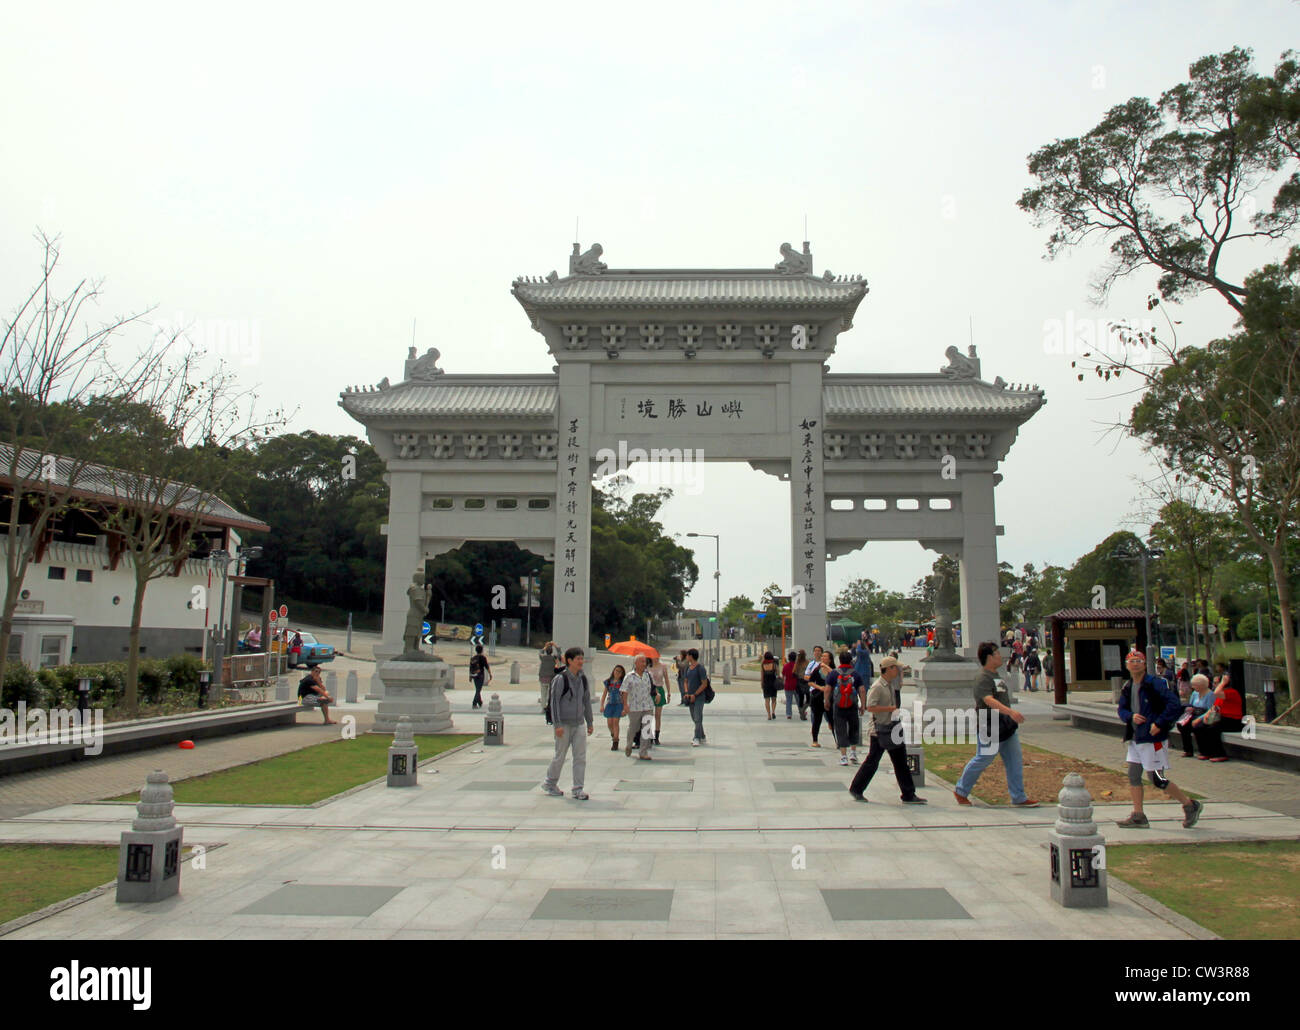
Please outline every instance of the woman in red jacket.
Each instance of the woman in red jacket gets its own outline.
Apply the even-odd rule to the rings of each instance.
[[[1232,684],[1225,666],[1220,662],[1216,667],[1218,672],[1215,682],[1213,710],[1218,715],[1211,717],[1209,712],[1192,721],[1193,733],[1201,753],[1199,757],[1214,762],[1227,762],[1228,758],[1222,742],[1222,734],[1226,732],[1239,732],[1243,727],[1244,709],[1242,695]]]
[[[796,651],[790,651],[786,662],[782,667],[781,672],[785,694],[785,703],[787,719],[792,719],[792,708],[797,699],[797,679],[795,671]],[[802,718],[802,708],[800,704],[801,718]]]

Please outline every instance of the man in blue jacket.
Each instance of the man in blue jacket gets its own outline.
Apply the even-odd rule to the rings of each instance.
[[[1166,776],[1169,766],[1169,734],[1183,710],[1183,705],[1165,680],[1147,673],[1145,656],[1135,649],[1128,654],[1125,663],[1130,675],[1121,690],[1118,714],[1125,724],[1124,739],[1127,743],[1127,764],[1133,808],[1132,814],[1117,825],[1129,828],[1147,828],[1150,824],[1143,811],[1144,788],[1142,778],[1143,770],[1148,771],[1153,784],[1181,802],[1185,817],[1182,824],[1186,829],[1195,826],[1203,808],[1202,802],[1192,800]]]

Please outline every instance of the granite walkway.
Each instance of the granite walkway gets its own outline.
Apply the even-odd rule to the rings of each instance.
[[[926,807],[902,806],[888,771],[875,777],[866,806],[852,802],[845,789],[850,774],[825,751],[807,748],[807,723],[763,719],[758,693],[720,695],[706,717],[709,745],[691,749],[686,709],[669,708],[655,762],[640,762],[612,752],[599,720],[589,754],[586,803],[545,796],[536,788],[552,749],[548,727],[534,715],[508,715],[505,748],[470,747],[425,765],[418,788],[367,787],[317,808],[178,805],[188,844],[225,845],[204,855],[205,869],[184,868],[182,896],[156,905],[116,905],[110,892],[10,933],[13,938],[374,938],[609,937],[1044,938],[1185,939],[1197,930],[1115,889],[1105,910],[1064,910],[1050,900],[1046,842],[1056,809],[959,808],[945,787],[925,788]],[[1098,807],[1096,814],[1108,841],[1232,840],[1300,837],[1300,820],[1187,782],[1213,798],[1198,828],[1183,830],[1177,805],[1149,804],[1153,828],[1144,832],[1118,829],[1127,806]],[[134,812],[125,805],[73,804],[0,820],[0,840],[116,842]],[[1025,740],[1057,749],[1114,751],[1115,742],[1084,731],[1063,732],[1031,698]],[[530,692],[502,693],[508,709],[527,710]],[[1243,762],[1215,768],[1249,779]],[[459,712],[460,729],[473,729],[478,719]]]

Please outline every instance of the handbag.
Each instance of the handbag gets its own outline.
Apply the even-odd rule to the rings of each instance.
[[[714,699],[715,695],[711,683],[705,687],[701,695],[705,704],[711,703]]]
[[[1203,725],[1209,726],[1218,723],[1221,718],[1221,713],[1218,707],[1213,705],[1206,710],[1202,718]]]

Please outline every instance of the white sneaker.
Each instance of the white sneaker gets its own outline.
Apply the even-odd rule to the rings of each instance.
[[[692,747],[699,747],[700,745],[700,741],[696,740],[692,740]]]
[[[846,766],[849,764],[849,760],[847,756],[841,755],[838,763],[842,766]]]
[[[859,756],[856,748],[851,748],[849,754],[850,763],[854,765],[860,764]]]

